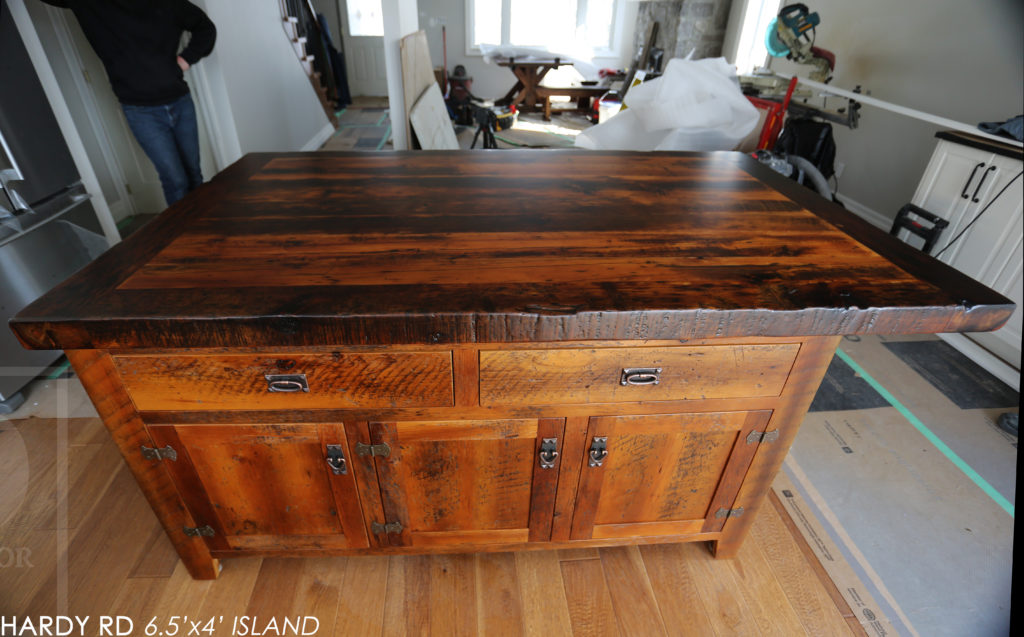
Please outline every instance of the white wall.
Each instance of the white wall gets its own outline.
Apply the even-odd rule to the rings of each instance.
[[[211,55],[200,62],[217,109],[221,111],[217,119],[226,138],[236,137],[240,153],[266,151],[298,151],[323,136],[330,124],[284,30],[279,2],[268,0],[192,0],[205,10],[217,27],[217,42]]]
[[[504,96],[517,80],[509,69],[486,63],[480,55],[467,55],[465,22],[466,16],[465,0],[419,0],[419,27],[426,32],[433,66],[442,67],[443,55],[441,27],[446,26],[447,38],[448,70],[452,70],[457,63],[465,66],[468,75],[474,78],[472,90],[475,95],[484,99],[496,99]],[[636,21],[637,4],[636,0],[622,0],[624,4],[621,12],[623,28],[618,39],[617,56],[605,58],[595,58],[594,64],[600,68],[627,68],[635,52],[633,48],[633,33]]]
[[[1017,0],[902,0],[896,3],[889,0],[817,0],[809,6],[820,14],[821,24],[817,30],[817,45],[835,52],[837,60],[832,84],[849,90],[860,84],[874,97],[970,124],[986,121],[1000,121],[1024,113],[1024,4]],[[846,165],[839,184],[839,193],[890,219],[911,198],[935,145],[935,126],[865,105],[858,130],[834,125],[838,160]],[[806,69],[776,58],[771,67],[806,76]]]

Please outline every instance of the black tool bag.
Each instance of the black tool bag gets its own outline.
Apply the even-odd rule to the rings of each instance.
[[[774,148],[775,152],[803,157],[815,165],[826,179],[830,178],[834,173],[834,163],[836,152],[836,145],[833,137],[831,124],[810,119],[801,118],[787,120],[785,127],[780,135]]]

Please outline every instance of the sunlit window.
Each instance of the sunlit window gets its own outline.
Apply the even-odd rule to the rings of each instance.
[[[384,36],[381,0],[346,0],[349,25],[349,33],[353,36]]]
[[[776,17],[781,3],[780,0],[749,0],[744,13],[736,55],[736,68],[741,73],[748,73],[758,67],[765,65],[768,55],[765,43],[765,34],[772,19]]]
[[[467,10],[471,16],[469,40],[474,48],[482,44],[513,46],[544,47],[553,50],[576,50],[587,48],[597,51],[606,51],[612,48],[613,28],[618,0],[466,0]]]

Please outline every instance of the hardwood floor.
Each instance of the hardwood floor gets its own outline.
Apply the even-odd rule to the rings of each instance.
[[[237,618],[247,616],[251,632],[263,631],[269,622],[317,617],[320,635],[534,635],[864,635],[855,618],[792,531],[777,505],[763,508],[736,560],[714,560],[703,545],[691,544],[465,555],[251,559],[227,560],[217,581],[191,581],[98,418],[69,419],[64,439],[60,420],[31,418],[0,423],[0,473],[7,478],[0,500],[0,615],[37,617],[45,615],[123,615],[133,620],[137,635],[154,616],[165,631],[172,616],[187,616],[182,635],[196,622],[214,621],[215,634],[228,634]],[[60,462],[60,439],[66,440],[67,462]],[[67,498],[59,498],[57,483],[68,484]],[[57,549],[66,540],[66,554]]]

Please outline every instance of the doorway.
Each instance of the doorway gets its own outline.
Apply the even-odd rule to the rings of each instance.
[[[353,96],[370,96],[379,97],[387,95],[387,83],[383,41],[383,23],[381,5],[381,0],[338,0],[339,13],[343,24],[341,37],[343,42],[350,91]]]

